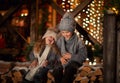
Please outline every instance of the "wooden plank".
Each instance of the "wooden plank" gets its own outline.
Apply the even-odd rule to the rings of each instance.
[[[75,18],[76,15],[78,15],[78,13],[82,11],[85,7],[93,1],[94,0],[83,0],[85,1],[81,3],[73,10],[72,14]]]
[[[59,14],[63,16],[65,12],[63,10],[60,6],[59,8],[59,4],[58,6],[53,0],[50,0],[49,3]]]
[[[117,63],[116,61],[117,66],[116,73],[117,71],[116,76],[116,83],[119,83],[120,81],[120,16],[118,17],[117,18],[117,43],[116,48],[117,46]]]
[[[14,49],[8,48],[4,48],[6,49],[0,49],[0,54],[5,55],[9,54],[12,55],[18,55],[20,50],[16,49],[12,48]]]

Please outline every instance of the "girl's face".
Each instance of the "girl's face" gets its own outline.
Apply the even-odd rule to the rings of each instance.
[[[66,40],[69,40],[71,38],[72,34],[72,32],[68,31],[61,31],[62,36],[65,37]]]
[[[50,36],[49,36],[45,38],[45,41],[47,45],[52,45],[55,41],[54,37]]]

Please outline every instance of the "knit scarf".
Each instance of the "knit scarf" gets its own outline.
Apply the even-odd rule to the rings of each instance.
[[[61,47],[61,53],[63,54],[67,52],[71,53],[73,55],[75,53],[76,53],[77,44],[78,42],[78,38],[76,34],[72,34],[74,35],[68,40],[64,40],[66,39],[63,37],[61,39],[61,44],[62,42]]]

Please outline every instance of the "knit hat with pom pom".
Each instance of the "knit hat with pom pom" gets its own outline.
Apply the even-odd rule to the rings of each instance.
[[[73,16],[72,16],[70,12],[66,12],[61,20],[59,25],[58,28],[60,31],[67,31],[74,32],[76,25],[76,23]]]

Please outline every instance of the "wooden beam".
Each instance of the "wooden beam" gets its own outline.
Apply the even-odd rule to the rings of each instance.
[[[13,48],[14,49],[8,48],[2,48],[4,49],[0,49],[0,55],[5,56],[3,55],[8,55],[8,56],[12,55],[15,56],[19,54],[20,52],[20,50]]]
[[[0,26],[5,23],[6,20],[18,10],[22,5],[23,4],[20,4],[15,7],[11,7],[8,11],[9,12],[6,12],[5,16],[3,16],[2,20],[0,22]]]
[[[76,15],[78,15],[78,13],[82,11],[85,7],[93,1],[94,0],[83,0],[85,1],[81,3],[73,10],[72,14],[75,18]]]
[[[28,44],[29,44],[26,38],[20,33],[16,30],[14,29],[21,38]]]
[[[58,5],[52,0],[50,0],[49,3],[62,17],[64,14],[65,13],[61,7],[58,6],[60,5]]]
[[[117,61],[116,59],[117,62],[116,63],[117,67],[116,72],[116,83],[119,83],[120,81],[120,16],[117,16],[117,31],[116,29],[117,33],[117,46],[116,44],[117,50],[117,59],[116,57]]]
[[[36,22],[35,26],[36,24],[35,29],[35,41],[38,40],[38,32],[39,28],[38,30],[39,26],[39,0],[36,0],[36,17],[35,18]]]

